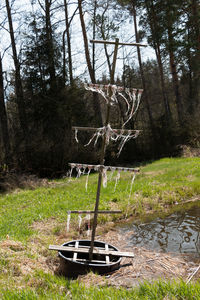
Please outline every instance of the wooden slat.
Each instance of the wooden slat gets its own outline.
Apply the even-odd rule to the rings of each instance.
[[[96,248],[93,249],[93,254],[110,255],[120,257],[128,257],[133,258],[134,256],[134,254],[130,252],[123,252],[111,250],[100,250]],[[73,247],[65,246],[49,245],[49,250],[63,251],[70,252],[85,253],[89,253],[90,248],[84,248],[78,247],[80,248],[76,249]]]
[[[102,128],[86,127],[73,126],[72,129],[73,130],[88,131],[96,131],[101,129]],[[121,132],[125,133],[123,134],[128,133],[141,132],[141,130],[137,130],[123,129],[112,129],[113,132],[118,133],[123,133]]]
[[[75,252],[74,251],[73,257],[73,261],[76,261],[77,259],[77,254],[79,253]],[[75,249],[78,249],[79,243],[79,241],[76,241],[75,244]]]
[[[122,171],[126,171],[138,173],[140,172],[140,169],[138,168],[132,168],[122,167],[112,166],[98,165],[94,165],[78,163],[69,163],[69,166],[77,167],[76,166],[83,168],[87,168],[89,166],[92,168],[96,168],[96,170],[105,169],[107,169],[109,171],[113,169],[113,170],[118,171],[116,170]]]
[[[110,262],[109,256],[107,254],[106,256],[106,263],[109,264]],[[105,244],[105,250],[108,251],[109,249],[108,244]]]
[[[102,264],[106,264],[106,261],[94,260],[89,261],[89,259],[79,259],[79,258],[75,261],[79,262],[92,263]],[[111,261],[110,263],[112,263]]]

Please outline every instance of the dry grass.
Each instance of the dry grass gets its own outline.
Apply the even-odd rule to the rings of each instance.
[[[27,188],[30,189],[34,189],[38,187],[44,186],[48,186],[49,184],[47,179],[41,179],[36,176],[32,175],[20,174],[10,172],[0,173],[0,192],[9,192],[14,190],[16,193],[18,190],[19,189],[23,189]]]
[[[100,285],[108,285],[117,287],[121,286],[128,287],[132,287],[142,282],[147,280],[152,281],[159,279],[181,279],[186,280],[188,277],[198,265],[198,262],[194,260],[194,257],[190,255],[176,255],[172,253],[162,253],[154,251],[147,250],[143,248],[139,247],[133,247],[131,248],[126,245],[127,235],[120,235],[117,231],[113,230],[103,236],[96,238],[103,241],[114,245],[122,251],[133,251],[135,255],[134,259],[124,258],[123,257],[120,269],[104,277],[96,275],[94,277],[89,274],[80,277],[80,281],[89,286],[95,284],[99,279]],[[198,274],[196,274],[196,278],[200,278]]]

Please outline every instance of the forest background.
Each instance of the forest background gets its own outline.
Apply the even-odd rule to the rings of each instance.
[[[85,126],[102,127],[105,114],[105,104],[98,94],[89,92],[84,89],[84,82],[104,84],[109,83],[112,61],[113,47],[91,44],[89,39],[113,40],[117,37],[125,42],[148,43],[150,51],[155,53],[155,59],[144,59],[146,53],[138,47],[126,50],[120,48],[118,63],[122,69],[117,69],[116,80],[117,85],[144,89],[139,110],[132,121],[127,123],[126,128],[142,130],[140,136],[126,144],[117,162],[122,164],[132,164],[139,161],[177,155],[184,144],[196,148],[200,146],[200,26],[200,0],[120,0],[116,1],[78,0],[27,0],[26,10],[20,0],[2,0],[0,6],[0,38],[0,163],[1,173],[13,170],[45,177],[58,177],[66,174],[69,162],[98,163],[99,151],[99,142],[94,149],[92,144],[87,148],[83,146],[92,137],[86,133],[79,133],[80,144],[76,143],[72,126]],[[112,107],[112,128],[120,128],[126,117],[124,106]],[[113,144],[107,148],[106,163],[116,164],[117,145]],[[8,59],[12,66],[12,69],[8,68]]]

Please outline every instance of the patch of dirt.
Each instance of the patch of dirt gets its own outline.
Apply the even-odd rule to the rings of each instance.
[[[52,234],[53,229],[58,228],[59,225],[57,219],[53,217],[48,219],[47,219],[34,222],[30,227],[32,228],[30,229],[36,230],[38,233],[43,234]]]
[[[12,172],[2,172],[0,176],[0,192],[7,192],[14,191],[15,193],[19,191],[21,189],[27,188],[32,189],[43,186],[48,186],[49,184],[48,180],[46,179],[41,179],[36,176],[32,175],[20,174]]]
[[[200,148],[195,147],[197,148],[195,148],[188,145],[180,145],[179,147],[181,151],[181,156],[184,157],[200,157]]]
[[[151,171],[143,172],[144,175],[151,176],[156,176],[164,174],[165,171],[163,170],[159,170],[161,171],[155,170],[157,171]]]
[[[11,249],[9,250],[18,251],[23,251],[25,248],[21,242],[17,241],[18,242],[9,239],[9,237],[8,235],[6,240],[2,240],[0,243],[0,248],[6,250]]]

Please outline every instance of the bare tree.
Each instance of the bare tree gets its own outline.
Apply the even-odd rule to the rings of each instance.
[[[142,82],[144,90],[144,94],[143,96],[145,100],[147,110],[150,123],[151,130],[154,138],[155,138],[155,127],[154,125],[152,112],[148,97],[147,92],[147,87],[145,78],[144,73],[142,61],[141,55],[140,48],[141,47],[137,46],[137,53],[140,70]],[[137,20],[136,9],[136,5],[135,0],[132,0],[132,8],[134,23],[135,35],[136,39],[136,43],[139,43],[139,36],[137,26]]]
[[[67,37],[67,45],[68,59],[69,77],[70,81],[70,85],[72,86],[74,81],[73,74],[72,55],[71,48],[71,44],[70,27],[71,23],[75,15],[78,8],[78,6],[75,10],[72,15],[70,19],[69,18],[68,9],[69,1],[65,0],[64,1],[65,20],[65,27],[66,27],[63,33],[63,77],[64,83],[66,80],[66,63],[65,44],[65,33]]]
[[[11,162],[10,149],[10,141],[8,129],[7,115],[4,97],[4,93],[3,74],[2,61],[1,52],[0,55],[0,125],[2,133],[2,137],[4,146],[5,154],[5,163],[8,167],[9,166]]]
[[[16,97],[19,115],[20,125],[22,130],[25,143],[25,163],[27,163],[29,159],[29,151],[28,147],[29,143],[28,128],[27,118],[26,115],[24,99],[22,84],[22,81],[20,71],[20,65],[17,53],[16,46],[14,31],[13,26],[11,10],[9,2],[9,0],[5,0],[8,19],[9,26],[9,30],[11,42],[13,57],[14,64],[15,68],[15,83]]]
[[[78,6],[80,19],[82,31],[83,39],[84,43],[85,55],[88,69],[90,77],[92,83],[96,83],[95,72],[95,70],[94,70],[91,62],[89,49],[88,40],[87,36],[85,23],[83,14],[82,5],[83,0],[78,0]],[[97,122],[98,124],[102,124],[102,119],[100,106],[97,93],[93,93],[93,97],[94,99],[93,103],[94,111],[96,115]]]

